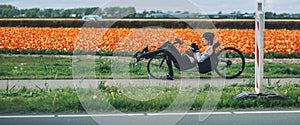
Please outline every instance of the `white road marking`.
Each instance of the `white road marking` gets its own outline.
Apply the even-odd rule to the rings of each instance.
[[[53,118],[56,116],[54,115],[17,115],[15,116],[0,116],[0,118],[3,118],[1,119],[6,118]]]
[[[3,116],[5,115],[0,115],[0,119],[17,118],[56,118],[54,117],[63,118],[68,118],[87,117],[117,117],[136,116],[166,116],[185,115],[224,115],[228,115],[237,114],[235,115],[242,114],[277,114],[282,113],[280,114],[295,113],[300,113],[300,110],[296,110],[294,111],[242,111],[224,112],[201,112],[183,113],[131,113],[127,114],[123,113],[117,114],[82,114],[74,115],[76,114],[70,115],[11,115]]]
[[[233,114],[230,112],[196,112],[192,113],[147,113],[147,115],[152,116],[158,116],[173,115],[205,115],[203,114],[207,115],[211,114],[216,115],[222,115]]]
[[[62,117],[60,118],[69,117],[113,117],[128,116],[144,116],[144,114],[139,113],[141,114],[124,114],[126,113],[122,114],[121,113],[119,114],[91,114],[77,115],[59,115],[56,117]]]
[[[286,113],[300,113],[300,109],[299,111],[295,110],[297,111],[236,111],[232,113],[235,114],[271,114]]]

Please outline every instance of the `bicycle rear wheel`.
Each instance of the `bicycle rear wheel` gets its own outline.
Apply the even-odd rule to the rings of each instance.
[[[159,53],[151,58],[150,59],[148,62],[147,68],[148,72],[148,73],[152,78],[159,79],[166,79],[166,76],[168,73],[169,72],[166,60],[166,57],[162,51],[161,53]]]
[[[226,47],[221,50],[216,54],[218,59],[218,63],[216,68],[215,69],[216,73],[220,76],[227,79],[232,79],[237,77],[244,71],[245,65],[245,59],[241,52],[237,49],[232,47]]]

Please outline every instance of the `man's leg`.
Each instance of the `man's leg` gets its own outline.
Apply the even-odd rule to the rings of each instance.
[[[166,56],[166,61],[168,66],[169,72],[166,79],[170,80],[174,80],[174,75],[172,65],[172,61],[170,57],[168,56]]]

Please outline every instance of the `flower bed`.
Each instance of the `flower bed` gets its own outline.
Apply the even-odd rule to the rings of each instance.
[[[9,53],[40,54],[72,54],[72,51],[77,50],[98,51],[108,51],[108,52],[117,50],[136,51],[141,50],[147,43],[150,47],[150,51],[156,49],[166,41],[174,41],[175,38],[180,38],[187,44],[183,45],[187,47],[193,42],[197,42],[200,48],[204,49],[201,44],[201,33],[212,30],[198,29],[179,29],[145,28],[36,28],[4,27],[0,27],[0,52],[5,54]],[[265,32],[265,55],[270,56],[283,57],[287,58],[291,56],[295,58],[299,58],[300,30],[271,30],[267,29]],[[255,34],[255,30],[245,29],[217,29],[212,31],[218,34],[217,40],[225,47],[230,46],[238,48],[241,51],[250,56],[254,54]],[[182,47],[182,51],[186,49]]]

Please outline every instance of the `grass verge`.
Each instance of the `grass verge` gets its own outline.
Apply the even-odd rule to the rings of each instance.
[[[0,79],[70,79],[78,77],[73,75],[74,67],[74,62],[82,61],[84,63],[86,62],[82,60],[77,60],[69,56],[65,57],[57,56],[26,56],[22,55],[16,56],[6,56],[0,55]],[[85,65],[94,73],[86,77],[97,78],[110,78],[123,77],[120,75],[125,74],[132,78],[148,78],[147,67],[147,63],[148,62],[144,61],[135,65],[134,60],[131,60],[131,62],[120,62],[116,63],[114,59],[110,58],[98,57],[93,57],[91,65]],[[300,64],[288,64],[264,63],[264,77],[273,78],[300,78]],[[246,63],[245,71],[241,74],[240,78],[249,78],[253,77],[254,71],[254,62],[252,63]],[[203,74],[196,73],[194,76],[205,78],[210,77],[214,72]],[[122,71],[119,69],[113,69],[113,65],[121,65],[128,69]],[[175,77],[181,77],[181,72],[174,68],[175,73]],[[118,74],[112,74],[115,73],[120,73]]]
[[[244,91],[254,92],[254,82],[250,82],[245,84],[233,84],[223,87],[225,88],[212,87],[208,84],[198,87],[188,86],[190,87],[183,88],[176,86],[148,86],[140,87],[132,86],[126,87],[126,89],[114,86],[110,86],[108,82],[100,81],[97,88],[64,88],[54,89],[48,88],[46,84],[43,88],[30,89],[25,87],[23,87],[16,89],[15,86],[8,87],[4,90],[0,90],[0,113],[76,113],[85,112],[86,110],[90,112],[111,112],[115,109],[124,112],[159,112],[169,108],[172,103],[173,107],[168,111],[181,111],[181,108],[188,106],[190,111],[200,111],[209,92],[213,90],[222,90],[222,94],[215,108],[216,110],[239,109],[268,109],[272,108],[279,109],[291,109],[300,108],[300,85],[296,83],[287,83],[284,85],[280,85],[275,82],[264,86],[264,91],[275,91],[280,93],[289,98],[285,100],[279,100],[260,97],[253,99],[236,100],[231,97]],[[143,94],[149,90],[154,94],[153,98],[145,100],[138,100],[131,97],[133,95],[138,94],[142,94],[143,97],[147,96],[148,97],[152,95]],[[180,94],[181,100],[176,100]],[[191,97],[190,93],[194,93],[196,94]]]

